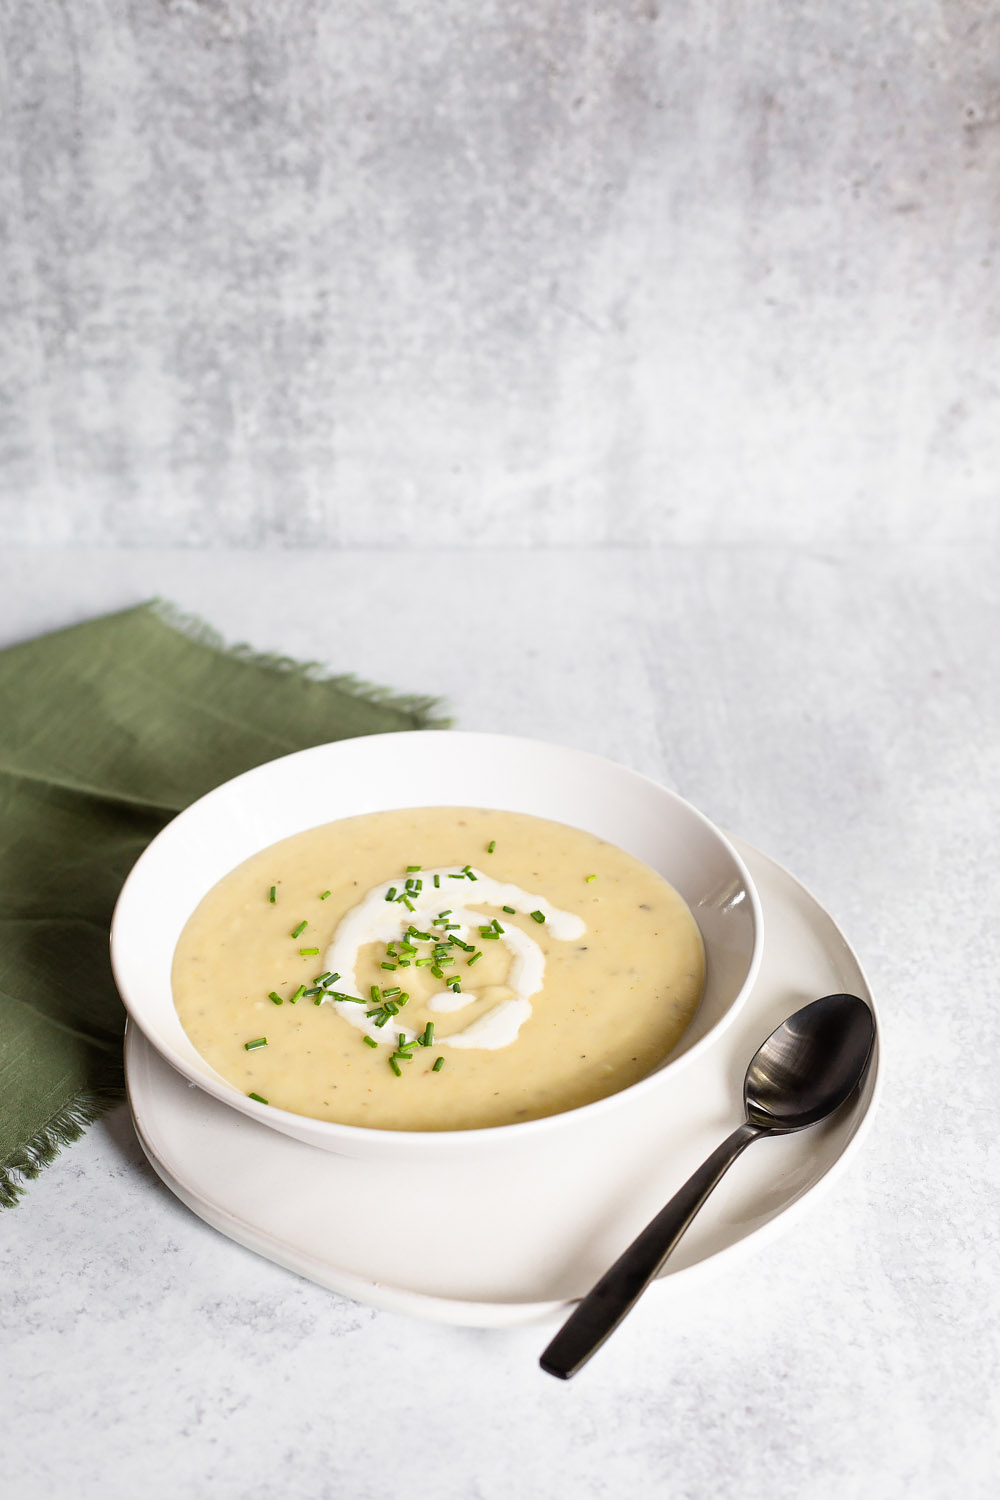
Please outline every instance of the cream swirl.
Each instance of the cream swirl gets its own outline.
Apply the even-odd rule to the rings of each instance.
[[[454,866],[420,871],[421,890],[406,892],[413,911],[387,896],[391,889],[404,890],[407,876],[397,876],[378,885],[343,916],[323,959],[328,971],[339,974],[338,987],[343,993],[357,994],[356,966],[361,949],[371,943],[400,941],[410,926],[419,926],[441,913],[443,901],[455,898]],[[498,939],[511,951],[512,961],[505,987],[513,993],[458,1031],[435,1039],[435,1045],[492,1050],[511,1045],[532,1013],[532,998],[543,988],[546,958],[538,942],[529,934],[508,923]],[[580,915],[555,907],[543,897],[471,869],[474,879],[462,888],[463,899],[500,910],[506,906],[526,915],[542,912],[547,931],[559,941],[573,941],[587,931]],[[384,1040],[383,1033],[356,1003],[325,997],[351,1024],[377,1041]],[[429,996],[426,1007],[437,1012],[456,1011],[474,1003],[479,997],[473,990],[455,994],[449,987]],[[489,920],[466,905],[450,909],[449,918],[463,940]],[[434,887],[433,876],[440,877],[440,887]]]

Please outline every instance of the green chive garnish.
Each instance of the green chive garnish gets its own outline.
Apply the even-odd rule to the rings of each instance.
[[[532,919],[538,923],[544,923],[546,919],[544,913],[538,910],[537,910],[530,913]]]
[[[395,1055],[390,1055],[388,1060],[390,1066],[397,1077],[401,1077],[401,1070]]]
[[[330,896],[331,892],[329,889],[320,894],[319,899],[322,900],[326,900]]]
[[[495,851],[496,845],[496,840],[491,840],[487,846],[487,853],[491,854]]]
[[[397,967],[396,963],[382,961],[380,965],[381,969],[394,971]]]
[[[516,909],[510,906],[505,905],[501,908],[505,913],[512,914],[516,914]]]
[[[258,1049],[267,1045],[267,1040],[264,1036],[244,1043],[244,1050],[250,1051]]]
[[[276,901],[276,886],[273,885],[269,887],[268,901],[273,905]]]
[[[392,902],[395,898],[397,894],[395,886],[389,888],[384,898],[386,902]]]
[[[423,1033],[419,1039],[420,1045],[427,1047],[433,1045],[434,1027],[434,1023],[428,1020]]]
[[[394,987],[383,990],[383,997],[387,999],[397,997],[401,992],[400,987]]]
[[[375,1040],[367,1036],[363,1038],[364,1043],[369,1047],[377,1050],[379,1044]]]
[[[405,869],[405,873],[409,874],[417,872],[423,868],[420,866],[412,865],[408,865]]]
[[[380,1004],[382,1000],[382,996],[379,986],[373,984],[370,988],[370,997],[373,1004]]]
[[[276,1005],[283,1005],[283,998],[275,992],[269,992],[268,998]]]
[[[290,935],[293,939],[299,937],[306,928],[308,924],[306,920],[302,920],[292,931]]]
[[[586,883],[593,882],[597,878],[596,874],[588,874],[585,878]]]
[[[306,987],[304,984],[299,986],[295,993],[289,997],[289,1003],[294,1004],[306,994]]]
[[[433,883],[435,888],[440,888],[440,876],[436,873],[433,878]]]
[[[471,966],[483,956],[481,951],[477,950],[472,954],[474,955],[467,960],[467,966]]]
[[[300,948],[298,951],[301,956],[314,956],[318,955],[320,951],[318,947],[314,947],[310,948]]]
[[[433,1065],[431,1071],[439,1072],[444,1065],[445,1060],[443,1056],[439,1056]]]
[[[268,1100],[262,1096],[254,1092],[249,1092],[248,1097],[265,1105],[268,1105]]]
[[[503,934],[504,930],[497,920],[493,918],[492,924],[491,924],[498,934]]]

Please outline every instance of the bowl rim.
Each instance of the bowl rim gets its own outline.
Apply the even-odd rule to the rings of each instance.
[[[432,1145],[444,1152],[463,1146],[504,1145],[585,1117],[589,1120],[663,1084],[663,1079],[711,1046],[740,1010],[755,983],[763,955],[763,913],[756,885],[745,863],[727,835],[709,817],[680,794],[650,776],[594,752],[531,737],[500,732],[444,729],[391,731],[375,735],[347,736],[274,757],[218,784],[186,806],[152,838],[129,870],[115,903],[109,934],[111,967],[118,992],[131,1022],[141,1031],[155,1051],[188,1080],[223,1103],[286,1135],[328,1137],[330,1150],[342,1141],[345,1154],[354,1155],[348,1143],[391,1142],[404,1152]],[[719,843],[742,880],[752,921],[753,937],[748,965],[741,987],[723,1014],[694,1045],[627,1087],[584,1104],[529,1120],[452,1130],[398,1130],[329,1121],[260,1103],[243,1094],[205,1061],[211,1076],[198,1075],[169,1043],[149,1032],[128,994],[120,952],[122,915],[128,913],[132,889],[168,831],[196,817],[205,804],[274,766],[328,754],[337,747],[373,741],[435,740],[443,738],[471,743],[499,742],[562,755],[638,783],[679,806]]]

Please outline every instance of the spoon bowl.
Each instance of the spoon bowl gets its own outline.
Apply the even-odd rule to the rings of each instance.
[[[820,1122],[843,1104],[864,1076],[875,1039],[874,1019],[868,1005],[855,995],[835,994],[818,999],[789,1017],[767,1038],[749,1064],[744,1084],[744,1104],[748,1121],[767,1133],[789,1133]]]
[[[874,1017],[866,1002],[851,994],[832,994],[819,999],[795,1012],[771,1033],[749,1062],[744,1083],[745,1119],[668,1202],[582,1300],[540,1358],[544,1371],[566,1380],[581,1369],[625,1317],[659,1270],[725,1172],[751,1142],[764,1136],[788,1134],[819,1123],[847,1103],[865,1080],[876,1036]]]

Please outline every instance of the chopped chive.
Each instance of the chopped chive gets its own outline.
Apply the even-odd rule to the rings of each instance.
[[[416,908],[409,900],[406,896],[399,898],[411,913],[415,912]]]
[[[478,877],[473,872],[470,866],[466,865],[463,869],[463,875],[468,879],[472,881],[476,881]]]
[[[377,1019],[374,1020],[374,1025],[380,1029],[385,1026],[390,1018],[389,1012],[386,1012],[379,1014]]]
[[[268,900],[271,904],[276,904],[276,886],[273,885],[269,887]]]
[[[380,989],[378,985],[373,984],[370,988],[370,993],[371,1001],[376,1004],[381,1003],[382,997]]]
[[[418,872],[423,868],[417,865],[408,865],[405,869],[405,873],[409,874],[413,873]]]
[[[453,879],[464,879],[465,877],[463,873],[449,873],[448,878]]]
[[[335,1001],[351,1003],[365,1004],[366,1002],[359,997],[340,992],[332,991],[328,991],[328,997]]]
[[[319,899],[322,900],[326,900],[330,896],[331,892],[329,889],[320,894]]]
[[[331,982],[339,976],[333,975],[330,971],[326,971],[319,975],[315,976],[314,983],[318,985],[323,985],[329,981]]]
[[[505,913],[512,914],[516,914],[516,909],[510,906],[505,905],[501,908]]]
[[[323,996],[322,994],[318,994],[314,1000],[314,1005],[319,1006],[322,1004]]]
[[[438,873],[433,876],[433,883],[435,888],[440,888],[440,877]]]
[[[398,996],[401,992],[400,987],[386,988],[382,993],[384,998],[392,998]]]
[[[248,1097],[265,1105],[268,1105],[268,1100],[262,1096],[255,1092],[249,1092]]]
[[[396,963],[382,961],[379,967],[385,970],[394,971],[397,967]]]
[[[301,956],[314,956],[318,955],[320,951],[318,947],[314,947],[310,948],[300,948],[298,951]]]
[[[434,1028],[434,1023],[428,1020],[423,1033],[419,1039],[421,1046],[428,1047],[433,1044]]]
[[[269,992],[268,998],[276,1005],[280,1005],[283,1004],[283,998],[275,992]]]
[[[266,1037],[261,1037],[244,1043],[244,1050],[250,1051],[258,1049],[267,1045],[267,1041]]]
[[[362,1039],[366,1045],[371,1048],[378,1049],[378,1042],[367,1036]]]
[[[388,1060],[390,1066],[397,1077],[401,1077],[401,1070],[395,1055],[390,1055]]]
[[[384,898],[386,902],[392,902],[395,898],[397,894],[395,886],[389,888]]]
[[[491,840],[487,846],[486,852],[491,854],[495,851],[496,845],[496,840]]]
[[[437,920],[443,919],[451,915],[453,909],[444,909],[437,914]]]
[[[537,923],[544,923],[546,919],[544,913],[538,910],[537,910],[530,913],[533,920]]]
[[[289,998],[289,1003],[294,1004],[306,994],[306,987],[303,983]]]
[[[588,874],[585,878],[586,883],[590,883],[597,879],[596,874]]]
[[[400,1007],[404,1006],[410,998],[408,992],[404,992],[398,996],[397,1004]]]
[[[401,959],[396,967],[406,967],[411,966],[411,961],[408,959]]]
[[[434,962],[433,958],[426,957],[415,960],[415,966],[431,966]]]
[[[439,979],[444,979],[444,971],[435,963],[431,968],[432,975]]]
[[[306,928],[308,924],[306,920],[302,920],[298,924],[292,931],[290,935],[293,939],[299,937]]]
[[[481,940],[494,940],[498,941],[500,937],[500,933],[496,932],[491,928],[480,928],[480,936]]]
[[[503,934],[504,930],[503,928],[496,919],[493,919],[492,924],[491,924],[498,934]]]
[[[433,1065],[431,1071],[435,1072],[439,1072],[444,1065],[445,1060],[443,1056],[439,1056]]]
[[[472,954],[474,955],[467,960],[467,966],[471,966],[480,959],[483,955],[481,951],[477,950]]]

